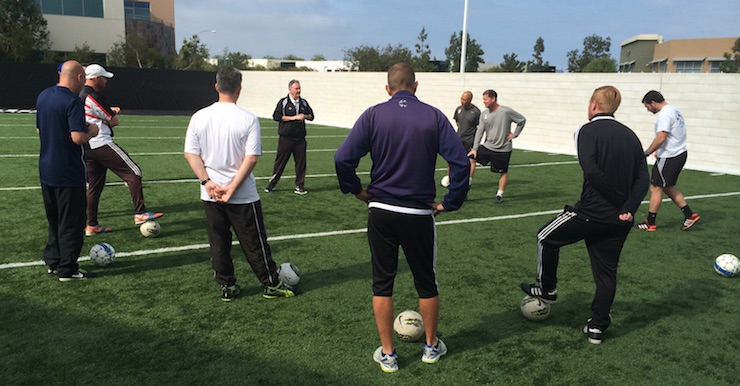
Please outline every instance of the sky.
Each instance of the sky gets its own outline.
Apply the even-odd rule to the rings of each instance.
[[[462,30],[465,0],[176,0],[175,5],[175,25],[177,49],[182,45],[183,40],[197,34],[212,56],[221,55],[225,50],[247,54],[254,58],[269,56],[281,58],[290,54],[307,60],[318,54],[329,60],[343,60],[346,51],[363,45],[377,47],[402,45],[414,52],[421,30],[425,29],[432,59],[444,60],[451,35]],[[640,34],[659,34],[665,41],[678,39],[724,37],[740,37],[740,0],[508,0],[468,0],[468,34],[484,51],[483,59],[488,63],[502,63],[504,54],[516,53],[519,61],[531,60],[536,39],[543,37],[545,47],[542,59],[562,70],[567,69],[567,52],[573,50],[583,51],[583,38],[595,34],[603,38],[611,38],[611,54],[618,62],[620,51],[620,43]]]

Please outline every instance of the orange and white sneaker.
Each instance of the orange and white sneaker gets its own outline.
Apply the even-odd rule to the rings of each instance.
[[[146,211],[146,212],[139,214],[135,214],[134,217],[134,221],[136,225],[139,225],[145,223],[145,222],[157,219],[163,216],[163,213],[153,213],[150,211]]]
[[[113,231],[111,228],[104,227],[100,225],[92,226],[87,225],[85,229],[85,235],[88,236],[93,236],[97,234],[105,233],[109,233]]]
[[[688,218],[686,218],[681,228],[681,230],[685,231],[692,227],[695,223],[699,221],[701,217],[700,217],[698,213],[694,213]]]

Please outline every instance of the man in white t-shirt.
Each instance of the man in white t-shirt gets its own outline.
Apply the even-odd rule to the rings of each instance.
[[[236,102],[241,92],[242,74],[232,67],[224,67],[217,72],[215,85],[219,98],[217,102],[196,112],[191,118],[186,135],[184,155],[191,168],[201,183],[200,194],[206,217],[208,237],[215,280],[221,287],[221,300],[230,302],[239,294],[240,288],[236,281],[231,253],[232,239],[231,228],[235,232],[245,257],[258,279],[264,287],[263,297],[269,299],[280,297],[294,297],[299,289],[288,286],[280,281],[267,239],[260,200],[256,187],[253,171],[259,157],[262,153],[259,121],[255,115],[237,106]]]
[[[638,229],[649,231],[657,231],[656,220],[657,214],[662,202],[662,196],[664,192],[684,214],[685,220],[680,230],[689,230],[701,217],[690,209],[682,193],[675,187],[680,173],[687,159],[686,135],[687,133],[685,124],[682,114],[674,107],[668,104],[660,92],[652,90],[645,95],[642,102],[648,111],[657,115],[655,126],[656,137],[645,152],[645,156],[655,153],[656,161],[653,167],[651,181],[649,211],[647,219],[643,222],[636,225]]]

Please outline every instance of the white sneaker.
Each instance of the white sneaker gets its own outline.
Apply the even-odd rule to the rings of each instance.
[[[438,338],[438,342],[436,346],[430,346],[425,344],[423,351],[422,360],[425,363],[435,363],[439,360],[441,356],[447,354],[447,348],[443,341]]]
[[[384,354],[382,351],[382,345],[376,349],[373,355],[374,361],[380,364],[381,370],[384,372],[394,372],[398,371],[397,358],[395,351],[391,354]]]

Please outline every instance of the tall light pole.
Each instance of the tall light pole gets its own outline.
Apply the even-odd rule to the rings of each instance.
[[[460,73],[465,73],[466,56],[467,44],[467,26],[468,4],[468,0],[464,0],[464,10],[463,27],[461,37],[461,48],[460,69]]]
[[[193,35],[193,36],[197,36],[202,33],[208,32],[212,33],[216,33],[217,31],[214,29],[206,29],[208,30],[204,30],[200,31]]]

